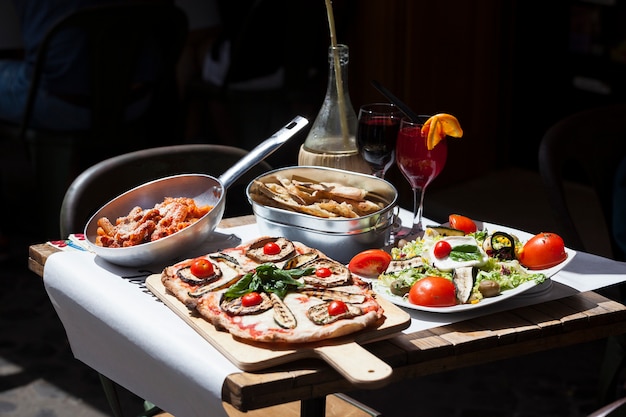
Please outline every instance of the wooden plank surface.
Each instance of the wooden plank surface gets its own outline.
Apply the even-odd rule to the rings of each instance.
[[[573,296],[543,304],[512,310],[505,315],[496,314],[478,319],[443,326],[434,331],[423,331],[369,344],[364,347],[375,352],[383,360],[394,365],[393,382],[485,363],[590,341],[626,332],[626,307],[593,292],[585,292]],[[308,367],[306,362],[292,366],[288,372],[283,369],[271,369],[262,373],[244,372],[229,377],[225,386],[224,398],[242,410],[267,406],[277,400],[290,401],[313,398],[333,392],[349,392],[355,388],[348,382],[322,368]],[[508,330],[501,338],[496,331],[486,331],[495,326],[514,331],[516,337],[511,337]],[[271,386],[271,391],[257,389],[255,385],[265,383]],[[586,306],[574,314],[570,314],[572,305]],[[513,326],[509,326],[509,315],[517,316]],[[599,323],[594,320],[599,314],[604,318]],[[528,318],[539,320],[538,324],[529,323]],[[391,343],[395,349],[389,349]]]

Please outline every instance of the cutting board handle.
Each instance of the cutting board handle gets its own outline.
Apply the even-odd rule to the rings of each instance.
[[[353,384],[360,387],[367,388],[379,388],[387,384],[392,374],[393,370],[389,365],[376,356],[371,353],[355,342],[341,344],[320,346],[313,349],[316,354],[324,360]]]

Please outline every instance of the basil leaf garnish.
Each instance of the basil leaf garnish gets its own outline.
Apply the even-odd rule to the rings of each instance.
[[[463,261],[480,260],[482,256],[480,251],[478,247],[474,245],[460,245],[452,248],[452,249],[449,255],[450,259],[457,261]]]
[[[284,298],[288,291],[294,287],[298,288],[304,285],[295,279],[305,275],[311,275],[315,270],[314,268],[294,269],[285,270],[278,268],[274,263],[266,263],[256,267],[254,272],[247,274],[225,291],[224,296],[227,299],[232,299],[240,297],[252,291],[263,291],[276,293],[280,298]]]

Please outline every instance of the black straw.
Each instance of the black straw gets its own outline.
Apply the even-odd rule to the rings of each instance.
[[[419,120],[418,115],[414,112],[404,103],[400,100],[386,88],[376,81],[377,80],[372,80],[371,83],[376,89],[386,97],[389,101],[397,106],[411,121],[416,122]]]

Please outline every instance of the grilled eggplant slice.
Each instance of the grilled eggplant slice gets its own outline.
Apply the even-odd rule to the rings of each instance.
[[[334,322],[338,320],[356,317],[362,315],[362,309],[352,304],[346,304],[348,309],[344,314],[332,315],[328,312],[328,307],[331,302],[325,302],[311,307],[307,311],[306,315],[312,322],[319,325],[323,325]]]
[[[318,288],[311,288],[309,287],[302,290],[298,291],[311,297],[315,297],[325,301],[339,300],[346,303],[350,303],[359,304],[364,302],[366,298],[365,295],[357,293],[352,293],[332,288],[326,288],[322,289]]]
[[[270,298],[273,305],[274,313],[274,320],[280,327],[288,329],[294,329],[297,325],[297,321],[295,317],[289,308],[277,294],[271,292]]]
[[[191,266],[189,266],[182,268],[176,272],[178,278],[187,283],[193,285],[205,285],[209,283],[217,280],[221,278],[223,274],[217,263],[211,259],[207,259],[213,264],[214,274],[210,276],[201,278],[197,277],[191,273]]]
[[[406,259],[398,260],[392,260],[389,265],[385,272],[387,274],[403,270],[408,268],[412,268],[417,267],[424,265],[423,259],[419,256],[414,257]]]
[[[188,292],[189,296],[196,298],[200,297],[208,292],[215,291],[228,287],[238,281],[245,273],[242,268],[226,259],[218,258],[220,262],[214,262],[215,270],[219,271],[220,277],[217,279],[210,280],[196,289]]]
[[[315,274],[311,275],[306,275],[302,277],[305,283],[311,285],[319,287],[335,287],[350,284],[351,282],[351,274],[349,270],[345,265],[333,260],[325,258],[319,258],[300,266],[303,268],[313,268],[316,270],[320,268],[328,268],[331,272],[330,276],[322,278],[316,276]]]
[[[287,260],[283,266],[283,269],[287,270],[292,269],[296,269],[301,267],[307,263],[312,261],[318,258],[320,254],[313,252],[307,252],[309,253],[299,254]]]
[[[219,306],[226,312],[231,315],[246,315],[259,314],[268,310],[273,307],[273,303],[269,296],[265,293],[260,293],[263,300],[262,302],[256,305],[250,306],[242,306],[242,296],[231,300],[227,300],[223,296]]]
[[[464,236],[466,233],[460,230],[448,227],[442,226],[430,226],[427,228],[431,229],[441,236]]]
[[[294,256],[296,252],[293,242],[283,237],[263,237],[252,243],[246,253],[248,257],[259,263],[266,263],[271,262],[275,263],[283,261]],[[273,254],[264,254],[264,246],[271,242],[276,243],[280,248],[280,252]]]

